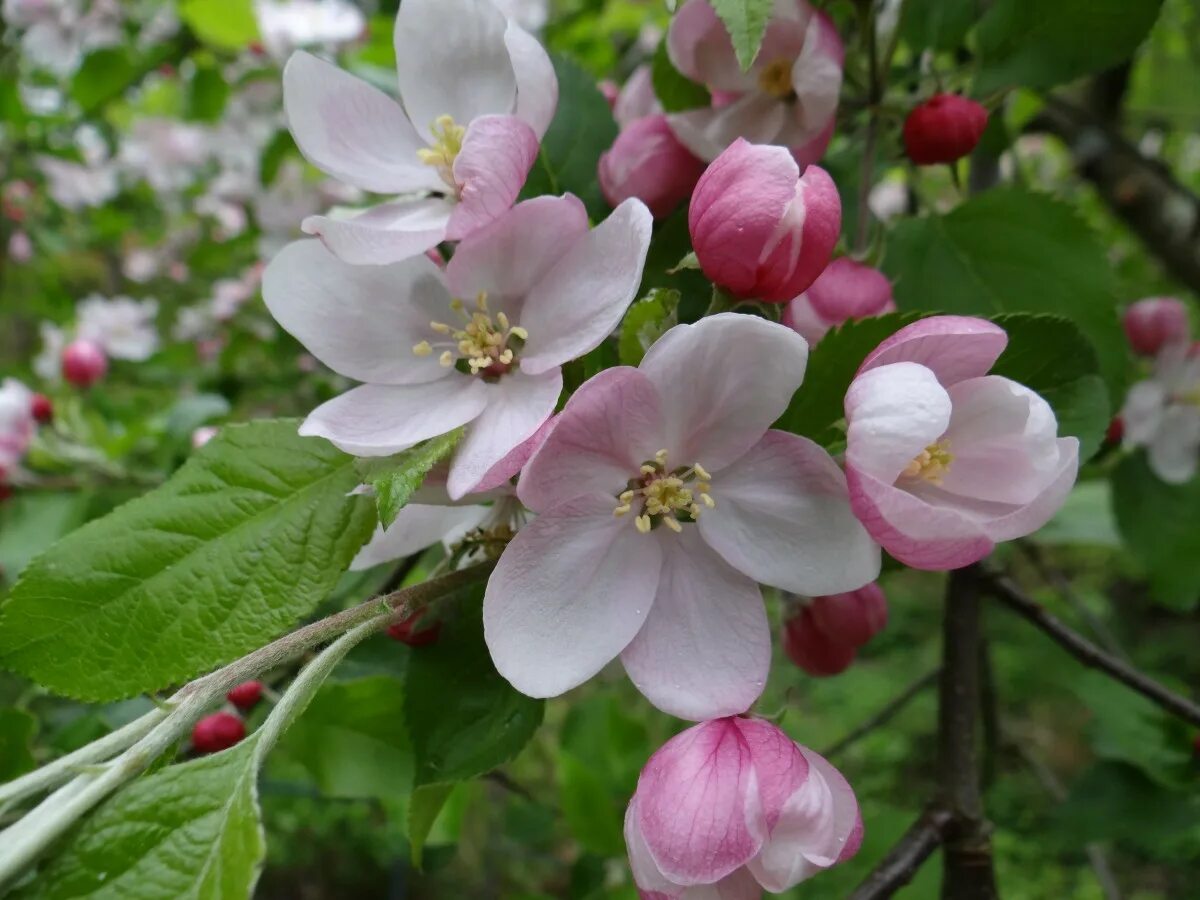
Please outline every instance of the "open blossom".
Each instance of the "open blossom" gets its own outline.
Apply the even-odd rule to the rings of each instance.
[[[155,322],[159,306],[154,299],[136,300],[123,296],[108,299],[98,295],[92,295],[78,304],[76,334],[78,338],[95,343],[111,358],[138,362],[146,360],[158,350],[159,338]]]
[[[290,129],[305,158],[328,174],[369,192],[408,196],[376,206],[348,220],[313,215],[303,222],[303,231],[320,236],[335,254],[348,263],[389,263],[423,252],[445,240],[459,240],[509,210],[521,190],[557,104],[557,81],[548,57],[536,39],[503,16],[489,0],[405,0],[396,17],[395,34],[400,104],[372,86],[303,51],[294,54],[284,72],[285,105]]]
[[[144,180],[158,193],[173,193],[183,190],[194,181],[199,167],[205,163],[211,152],[211,138],[203,127],[164,117],[146,117],[135,120],[122,141],[118,155],[119,162],[127,174]]]
[[[857,801],[846,779],[824,757],[794,742],[776,726],[762,719],[735,717],[703,722],[673,737],[651,757],[642,772],[625,816],[625,836],[634,879],[643,900],[759,900],[764,889],[777,894],[858,853],[864,831]]]
[[[781,321],[801,334],[811,344],[815,344],[833,327],[847,321],[885,314],[896,310],[890,282],[882,272],[846,257],[840,257],[830,263],[808,290],[785,306]]]
[[[825,451],[807,439],[769,429],[803,381],[808,345],[791,330],[755,317],[723,313],[671,329],[651,347],[638,368],[618,367],[602,372],[576,391],[521,475],[517,494],[537,516],[508,546],[490,580],[484,602],[485,635],[496,668],[521,692],[538,697],[556,696],[585,681],[618,655],[635,685],[659,708],[684,718],[699,719],[742,712],[761,694],[769,666],[771,641],[758,581],[813,596],[858,588],[877,576],[880,552],[850,511],[843,474]]]
[[[844,49],[831,20],[802,0],[776,0],[758,55],[747,73],[742,71],[726,28],[707,0],[688,0],[673,18],[666,41],[671,60],[681,73],[711,89],[713,107],[670,114],[669,122],[681,140],[701,159],[712,161],[739,136],[755,144],[774,144],[790,148],[802,166],[820,160],[832,136],[841,86]]]
[[[117,194],[119,188],[117,165],[109,156],[107,143],[97,129],[88,124],[76,130],[75,143],[83,162],[76,162],[50,155],[38,155],[34,163],[47,180],[47,188],[50,195],[58,204],[70,210],[101,206]]]
[[[60,76],[68,75],[78,68],[86,52],[121,43],[124,37],[122,26],[123,14],[119,0],[4,0],[3,17],[10,27],[22,30],[21,45],[22,57],[36,66]]]
[[[689,207],[688,223],[693,246],[704,275],[737,297],[787,303],[812,285],[828,264],[841,228],[841,203],[834,180],[821,168],[810,164],[802,174],[796,162],[784,148],[751,144],[739,138],[709,166],[697,185]]]
[[[319,407],[307,418],[300,433],[325,437],[346,451],[363,457],[388,455],[461,426],[468,426],[451,464],[446,490],[454,500],[476,489],[513,450],[533,435],[553,412],[562,388],[561,365],[594,349],[616,327],[637,290],[650,240],[651,215],[639,201],[628,201],[592,231],[583,204],[572,195],[526,200],[460,244],[444,272],[424,254],[388,266],[355,266],[342,263],[315,240],[290,244],[267,266],[263,287],[264,299],[275,318],[315,356],[337,372],[367,383]]]
[[[1145,447],[1150,468],[1163,481],[1173,484],[1183,484],[1195,476],[1200,458],[1200,355],[1186,343],[1175,342],[1167,344],[1157,357],[1152,377],[1134,385],[1130,390],[1120,415],[1124,428],[1124,441],[1127,446]]]
[[[0,483],[4,482],[25,454],[33,437],[36,427],[34,412],[34,395],[25,385],[13,378],[6,378],[0,384]]]
[[[1079,463],[1076,437],[1057,438],[1057,422],[1051,407],[1033,391],[1004,377],[986,374],[1008,344],[1004,329],[981,319],[938,315],[900,329],[867,356],[844,399],[847,424],[846,474],[855,511],[872,535],[892,556],[917,569],[949,569],[968,565],[988,554],[996,542],[1017,538],[1036,531],[1058,510],[1075,481]]]
[[[274,59],[285,60],[296,49],[307,47],[335,49],[362,36],[367,25],[364,15],[354,4],[345,0],[255,0],[254,8],[263,47]]]
[[[796,665],[809,674],[817,677],[835,675],[847,669],[857,655],[857,650],[871,640],[886,624],[888,615],[886,597],[878,584],[872,583],[855,591],[807,599],[784,624],[783,645],[786,654]]]

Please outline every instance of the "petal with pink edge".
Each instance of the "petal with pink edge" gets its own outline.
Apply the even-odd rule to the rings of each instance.
[[[962,380],[986,374],[1007,346],[1007,333],[999,326],[980,318],[957,316],[934,316],[917,321],[901,329],[886,339],[866,357],[859,370],[860,374],[877,367],[903,361],[916,362],[932,370],[945,387]]]
[[[711,472],[724,468],[756,444],[773,422],[783,413],[803,379],[808,357],[808,344],[790,328],[755,317],[731,312],[701,319],[697,324],[674,326],[650,348],[639,367],[660,393],[667,448],[673,464],[688,465],[697,462]]]
[[[378,193],[399,193],[438,189],[441,182],[435,170],[419,161],[417,151],[426,144],[419,138],[400,105],[377,88],[304,51],[296,51],[288,61],[283,76],[285,109],[290,129],[303,155],[317,168],[349,184]]]
[[[657,542],[638,533],[630,521],[613,518],[612,497],[588,493],[540,515],[519,532],[505,550],[488,583],[482,610],[486,639],[495,667],[517,690],[534,697],[557,696],[589,679],[619,654],[640,629],[650,610],[659,581],[663,555]]]
[[[663,549],[663,570],[654,604],[644,625],[620,657],[634,685],[659,709],[681,718],[697,721],[744,712],[762,693],[770,665],[771,637],[759,586],[713,554],[693,528],[685,525],[683,533],[675,534],[664,528],[642,539],[661,541]],[[636,531],[632,521],[625,520],[630,530]]]
[[[378,526],[370,541],[362,548],[349,567],[351,571],[360,571],[385,563],[403,559],[440,542],[451,543],[461,538],[466,532],[475,527],[486,517],[489,508],[482,506],[438,506],[418,504],[410,504],[401,509],[394,522],[386,529]]]
[[[1058,512],[1077,479],[1079,464],[1079,443],[1075,437],[1058,438],[1060,466],[1056,475],[1038,496],[1027,505],[1013,512],[983,524],[983,530],[994,541],[1010,540],[1030,534],[1042,527]]]
[[[491,468],[474,490],[477,494],[502,489],[512,492],[510,480],[519,473],[544,442],[554,425],[555,417],[551,415],[532,436],[517,446]]]
[[[757,581],[797,593],[817,596],[857,589],[877,578],[881,562],[879,548],[852,512],[844,474],[827,452],[810,440],[778,431],[769,431],[752,449],[713,477],[712,492],[716,507],[702,512],[698,520],[700,534],[732,567]]]
[[[674,113],[668,116],[668,122],[678,138],[693,153],[705,161],[713,161],[739,137],[757,145],[774,143],[787,123],[787,108],[772,96],[758,92],[750,92],[726,105]]]
[[[682,888],[666,879],[658,869],[653,859],[637,824],[637,797],[635,793],[627,807],[624,819],[624,833],[630,862],[630,866],[635,883],[641,892],[661,892],[661,896],[673,897],[678,895]]]
[[[763,719],[751,717],[738,717],[733,720],[750,750],[768,831],[774,829],[784,812],[788,799],[805,784],[809,775],[809,765],[796,743],[776,725]]]
[[[619,494],[626,489],[627,482],[639,474],[640,466],[662,448],[661,407],[657,392],[640,371],[627,367],[614,367],[598,374],[578,389],[557,417],[553,428],[542,446],[527,464],[519,484],[518,493],[523,503],[535,512],[543,512],[582,494],[595,492],[611,496],[614,509]]]
[[[262,292],[266,305],[278,323],[324,364],[347,377],[376,384],[419,384],[440,380],[449,374],[434,358],[415,356],[411,347],[430,336],[429,321],[444,315],[451,300],[437,266],[423,256],[381,267],[357,267],[340,261],[315,239],[292,242],[276,255],[264,271]]]
[[[432,140],[431,125],[441,116],[448,115],[464,127],[480,115],[509,114],[515,109],[517,82],[505,38],[508,20],[489,0],[404,0],[395,20],[394,38],[400,98],[419,134],[427,141]]]
[[[448,495],[456,501],[469,492],[480,490],[491,469],[515,449],[534,435],[553,413],[562,389],[562,373],[557,369],[540,376],[529,376],[517,371],[504,376],[496,383],[487,385],[487,405],[481,415],[472,422],[454,455],[447,484]]]
[[[476,378],[454,373],[448,377],[427,384],[394,386],[368,384],[353,389],[321,405],[308,416],[300,428],[300,435],[324,437],[346,452],[359,457],[387,456],[424,440],[446,433],[480,416],[487,404],[487,392],[483,383]]]
[[[517,92],[515,114],[530,125],[539,141],[543,137],[554,117],[558,100],[558,84],[555,71],[548,55],[538,40],[514,23],[509,21],[504,37],[515,76]]]
[[[608,218],[574,243],[555,266],[532,287],[520,316],[520,323],[529,336],[521,355],[521,369],[536,375],[581,356],[598,346],[618,325],[637,292],[650,242],[653,220],[645,204],[635,198],[620,204]]]
[[[347,218],[320,216],[307,216],[300,225],[305,233],[318,236],[330,251],[343,261],[355,265],[381,265],[400,261],[423,254],[445,239],[447,225],[454,208],[451,203],[441,198],[435,197],[419,200],[406,200],[384,203]]]
[[[446,229],[446,239],[461,240],[479,228],[495,220],[512,207],[538,154],[538,140],[532,128],[524,121],[514,116],[493,115],[476,118],[467,129],[461,150],[453,165],[454,178],[459,187],[459,202],[455,205]]]
[[[674,14],[667,36],[667,49],[671,61],[678,70],[690,79],[721,91],[745,91],[755,88],[753,77],[741,70],[729,34],[712,7],[706,0],[689,0]]]

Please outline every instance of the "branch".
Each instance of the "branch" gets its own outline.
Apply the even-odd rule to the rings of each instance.
[[[935,668],[913,682],[871,717],[820,754],[828,759],[832,759],[874,730],[886,724],[927,687],[934,683],[940,670]]]
[[[926,860],[944,841],[953,816],[950,811],[939,807],[931,807],[910,827],[892,849],[850,896],[848,900],[880,900],[891,897],[898,890],[909,883]]]
[[[981,572],[984,585],[990,594],[1006,606],[1036,626],[1069,653],[1086,666],[1099,670],[1144,696],[1166,711],[1181,718],[1196,727],[1200,727],[1200,705],[1178,694],[1087,640],[1044,609],[1042,605],[1026,595],[1007,577],[994,572]]]

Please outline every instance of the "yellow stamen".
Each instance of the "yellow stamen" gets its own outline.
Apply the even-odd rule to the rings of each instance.
[[[901,477],[924,480],[936,486],[940,486],[954,459],[954,455],[949,452],[945,441],[939,441],[929,445],[912,459],[901,473]]]
[[[444,367],[449,367],[453,365],[453,354],[447,350],[440,355],[439,360],[440,365]]]
[[[635,524],[638,531],[643,534],[649,533],[651,529],[651,520],[649,516],[645,515],[643,515],[636,517]]]
[[[433,351],[431,346],[428,341],[422,341],[415,345],[414,346],[412,352],[419,357],[423,357],[430,356]]]
[[[457,191],[457,185],[453,173],[453,164],[461,151],[466,128],[457,124],[450,115],[442,115],[429,127],[434,140],[430,147],[417,150],[417,157],[422,163],[435,167],[445,183]]]
[[[709,494],[711,476],[698,463],[690,468],[679,467],[672,469],[668,461],[669,450],[663,449],[656,452],[653,459],[640,466],[639,477],[632,480],[629,487],[617,496],[618,503],[613,514],[618,517],[630,512],[641,497],[641,514],[634,519],[639,532],[646,533],[653,528],[657,518],[673,532],[682,532],[682,523],[695,521],[705,509],[715,508],[715,502]]]
[[[773,61],[761,69],[758,78],[758,84],[761,90],[770,95],[779,99],[787,98],[795,92],[792,79],[793,59],[781,58]]]

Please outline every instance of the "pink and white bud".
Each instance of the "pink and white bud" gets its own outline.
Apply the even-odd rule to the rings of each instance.
[[[706,277],[738,297],[785,303],[805,291],[827,267],[841,228],[841,202],[833,180],[823,168],[811,165],[801,174],[798,164],[785,148],[751,144],[739,138],[709,166],[697,185],[689,209],[689,226],[694,250]]]
[[[846,474],[853,510],[873,538],[898,560],[915,568],[935,570],[959,568],[987,556],[996,542],[1015,539],[1036,531],[1058,511],[1075,481],[1079,463],[1077,438],[1058,437],[1055,413],[1041,396],[1009,379],[987,373],[1008,344],[1003,328],[981,319],[953,316],[925,318],[898,331],[868,355],[844,398],[847,427]]]
[[[108,369],[108,357],[98,343],[85,339],[77,339],[68,344],[63,350],[61,358],[62,375],[69,382],[79,387],[86,388],[92,386],[104,377]]]
[[[599,182],[605,197],[613,207],[630,198],[638,198],[646,204],[655,218],[663,218],[672,212],[687,198],[704,172],[705,164],[691,153],[677,138],[662,113],[637,119],[623,129],[611,148],[601,156],[598,169]]]
[[[34,406],[36,397],[23,383],[12,378],[5,378],[0,383],[0,483],[14,469],[25,454],[33,438],[36,426]]]
[[[782,321],[814,344],[831,328],[845,322],[893,312],[896,308],[893,298],[891,284],[883,272],[846,257],[840,257],[831,262],[806,292],[789,303],[785,308]]]
[[[858,649],[870,641],[886,624],[888,615],[886,597],[877,583],[871,583],[855,591],[813,598],[785,623],[783,643],[785,652],[796,665],[809,674],[820,677],[839,674],[853,662]]]
[[[764,890],[779,893],[856,854],[862,841],[862,822],[854,792],[841,774],[821,756],[796,743],[771,722],[753,718],[732,717],[706,721],[675,736],[653,755],[643,770],[625,816],[625,835],[634,879],[642,897],[651,900],[699,900],[718,897],[751,900]]]
[[[1168,344],[1189,340],[1190,328],[1186,306],[1178,299],[1167,297],[1154,297],[1137,301],[1126,309],[1123,318],[1125,333],[1132,348],[1138,355],[1155,356]]]
[[[33,256],[33,245],[28,233],[22,230],[17,230],[11,234],[8,245],[8,255],[10,260],[15,263],[22,264],[29,262]]]

